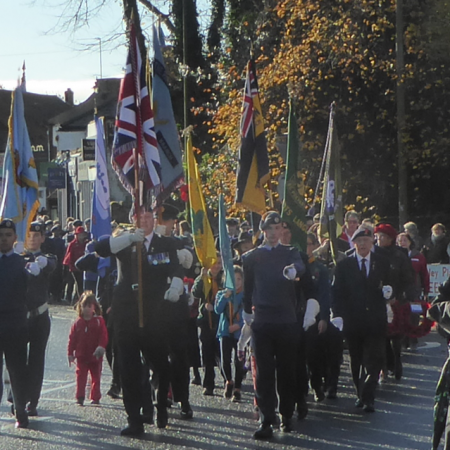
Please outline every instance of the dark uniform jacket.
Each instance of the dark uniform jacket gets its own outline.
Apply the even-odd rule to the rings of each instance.
[[[351,256],[337,263],[332,291],[333,297],[333,309],[334,317],[343,317],[344,335],[356,334],[368,335],[366,334],[382,335],[386,334],[387,324],[386,301],[383,296],[382,287],[389,284],[389,261],[384,257],[372,251],[370,258],[370,267],[367,279],[365,279],[359,267],[357,256]]]
[[[26,327],[27,321],[26,294],[29,275],[25,269],[25,261],[22,255],[13,253],[4,258],[0,257],[0,335],[9,333],[22,327]]]
[[[165,292],[169,289],[172,277],[178,277],[182,279],[182,268],[178,260],[176,244],[171,238],[161,236],[155,233],[154,234],[147,253],[144,244],[137,244],[142,246],[142,279],[144,314],[144,328],[157,332],[165,329],[170,320],[169,313],[170,308],[169,301],[164,299]],[[115,332],[123,331],[130,332],[138,331],[139,326],[138,311],[138,274],[136,245],[132,245],[119,252],[115,255],[117,260],[117,284],[114,290],[112,306],[112,319]],[[113,256],[110,248],[109,239],[100,241],[95,244],[95,251],[102,257]]]
[[[31,312],[48,301],[49,299],[49,275],[56,269],[57,261],[55,255],[45,254],[40,251],[35,253],[25,252],[22,256],[24,257],[25,263],[34,262],[38,256],[43,256],[47,258],[47,266],[43,268],[37,276],[30,275],[28,281],[28,286],[26,298],[27,309]]]

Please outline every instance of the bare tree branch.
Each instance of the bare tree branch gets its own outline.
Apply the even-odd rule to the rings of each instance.
[[[162,13],[155,5],[148,0],[138,0],[139,2],[140,3],[152,13],[156,15],[161,21],[163,23],[164,23],[171,33],[175,33],[175,27],[171,20],[170,19],[169,15],[167,14]]]

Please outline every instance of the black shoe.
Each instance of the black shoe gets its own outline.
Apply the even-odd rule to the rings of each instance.
[[[158,409],[157,412],[157,417],[156,421],[157,427],[161,429],[166,428],[166,427],[168,423],[168,416],[167,409],[165,408],[161,409]]]
[[[15,424],[15,428],[27,428],[29,424],[29,421],[27,416],[25,416],[22,418],[17,420]]]
[[[180,418],[185,420],[189,420],[193,418],[193,411],[189,403],[189,402],[185,403],[182,403],[181,406]]]
[[[126,428],[122,429],[120,433],[121,436],[136,436],[140,435],[144,433],[144,428],[142,424],[129,424]]]
[[[194,385],[201,385],[201,379],[200,375],[196,375],[191,381],[191,384]]]
[[[302,420],[307,417],[308,411],[308,406],[305,398],[303,396],[300,401],[297,404],[297,418],[298,420]]]
[[[229,383],[227,382],[225,386],[224,392],[223,396],[225,397],[223,398],[231,399],[233,391],[234,383]]]
[[[375,412],[374,404],[372,403],[368,403],[363,406],[363,410],[368,413],[372,413]]]
[[[110,398],[114,399],[118,399],[120,396],[120,388],[112,385],[108,391],[107,394]]]
[[[153,425],[154,423],[153,414],[144,414],[140,416],[143,424]]]
[[[282,416],[281,425],[280,427],[281,431],[287,433],[292,431],[291,419],[286,417],[287,416]]]
[[[100,405],[100,400],[91,400],[91,405]]]
[[[399,359],[396,363],[395,367],[394,374],[396,381],[401,380],[403,372],[403,369],[401,360]]]
[[[76,399],[76,403],[80,406],[83,406],[84,404],[84,397],[80,397]]]
[[[273,429],[271,425],[272,424],[262,423],[259,428],[255,431],[253,435],[254,439],[268,439],[272,438],[273,434]]]
[[[327,390],[326,397],[328,399],[336,399],[337,397],[337,390],[334,388],[330,388]]]
[[[240,402],[242,397],[241,396],[241,392],[239,390],[235,390],[233,394],[233,396],[231,400],[235,403],[239,403]]]
[[[314,396],[314,400],[317,402],[321,402],[325,399],[325,395],[322,389],[322,388],[315,390]]]
[[[205,387],[203,391],[203,395],[208,396],[213,396],[214,394],[214,390],[213,388],[209,388]]]
[[[362,401],[360,401],[362,400],[358,398],[355,402],[355,406],[358,408],[362,408],[364,406]]]
[[[33,417],[38,416],[38,414],[36,406],[28,405],[27,410],[27,414],[29,417]]]

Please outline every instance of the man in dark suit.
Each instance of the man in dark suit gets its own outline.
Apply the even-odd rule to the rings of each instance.
[[[176,246],[172,239],[154,233],[154,218],[151,210],[142,208],[140,216],[140,227],[133,233],[125,232],[118,236],[96,243],[95,250],[102,257],[115,255],[117,259],[118,277],[112,304],[112,318],[115,336],[117,341],[119,365],[122,384],[124,405],[128,416],[129,425],[121,431],[121,435],[128,436],[140,435],[144,432],[143,418],[140,414],[144,395],[140,381],[142,374],[141,353],[147,363],[151,365],[158,378],[159,384],[157,400],[157,426],[164,429],[167,424],[167,398],[170,375],[170,370],[168,356],[169,352],[167,331],[171,322],[169,302],[178,302],[184,289],[181,266],[178,259]],[[142,246],[142,261],[143,327],[139,326],[137,263],[137,245]]]
[[[371,251],[373,244],[373,232],[370,228],[358,227],[352,238],[355,248],[353,255],[339,262],[336,267],[333,288],[333,310],[334,316],[343,318],[343,332],[348,344],[351,361],[351,372],[357,395],[356,407],[363,407],[365,412],[374,412],[374,396],[380,372],[383,364],[385,343],[387,330],[387,310],[386,301],[392,294],[392,288],[388,287],[389,273],[389,261],[384,257]]]

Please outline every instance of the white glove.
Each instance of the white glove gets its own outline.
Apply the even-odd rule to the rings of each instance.
[[[180,296],[184,291],[184,285],[183,280],[177,277],[174,277],[171,282],[169,289],[165,292],[164,299],[172,302],[176,302],[179,300]]]
[[[254,314],[252,313],[250,314],[244,311],[242,313],[242,317],[246,325],[251,326],[253,322],[254,318]]]
[[[38,263],[36,262],[29,262],[31,263],[27,263],[26,269],[31,275],[35,276],[39,275],[39,274],[41,270]]]
[[[188,305],[191,306],[193,305],[195,300],[193,294],[191,293],[193,292],[189,293],[188,301]]]
[[[305,331],[311,326],[315,324],[317,315],[320,311],[320,306],[317,300],[311,298],[307,300],[307,304],[305,314],[304,316],[303,327]]]
[[[392,308],[390,304],[386,304],[387,317],[387,321],[388,323],[392,323],[394,318],[394,314]]]
[[[336,318],[332,318],[330,321],[333,325],[341,331],[343,330],[343,321],[342,317],[334,317]]]
[[[141,229],[136,229],[134,233],[125,232],[118,236],[110,237],[110,246],[112,254],[117,254],[122,250],[126,248],[135,242],[143,242],[145,238],[144,231]]]
[[[250,326],[246,323],[245,322],[241,330],[241,334],[237,344],[237,350],[240,351],[244,351],[251,338],[252,334],[252,331]]]
[[[162,235],[160,236],[165,236],[166,234],[166,227],[167,226],[158,224],[155,229],[154,231],[158,234]]]
[[[20,254],[24,252],[24,243],[19,241],[14,244],[14,252]]]
[[[99,359],[103,357],[105,353],[105,348],[98,346],[95,350],[93,354],[97,359]]]
[[[48,260],[45,256],[41,255],[35,259],[35,262],[39,265],[40,269],[44,269],[47,265],[48,264]]]
[[[385,300],[390,300],[392,296],[393,292],[393,288],[389,285],[385,285],[387,286],[383,286],[382,289],[383,295]]]
[[[184,269],[190,269],[192,265],[193,261],[193,256],[191,252],[189,250],[185,249],[180,249],[182,250],[177,250],[178,259],[180,264],[182,265]]]
[[[296,268],[295,268],[294,264],[290,264],[292,265],[287,266],[284,268],[283,273],[284,277],[288,279],[289,280],[293,280],[296,278],[297,272]]]
[[[144,230],[140,228],[136,228],[138,229],[135,229],[134,233],[129,233],[129,237],[130,243],[135,243],[135,242],[139,243],[144,242],[145,236]]]

